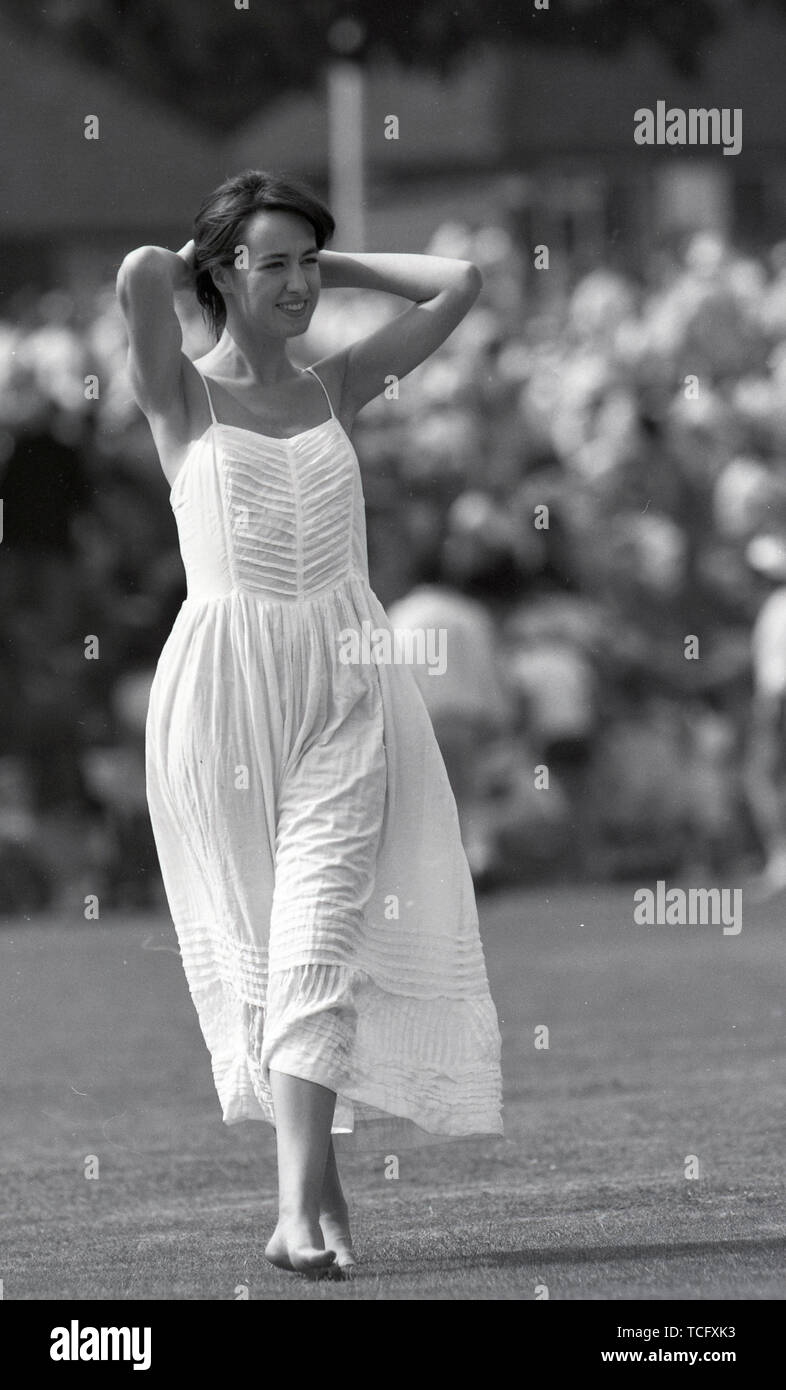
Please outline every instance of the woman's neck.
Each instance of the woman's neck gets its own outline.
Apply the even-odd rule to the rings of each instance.
[[[217,344],[210,354],[210,367],[221,374],[238,382],[255,383],[264,388],[278,384],[298,375],[288,356],[286,340],[276,337],[260,337],[258,331],[254,334],[243,325],[227,323]]]

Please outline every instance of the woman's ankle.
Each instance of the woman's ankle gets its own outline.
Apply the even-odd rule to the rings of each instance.
[[[349,1229],[349,1207],[337,1174],[335,1171],[332,1180],[326,1181],[323,1185],[320,1207],[320,1222],[324,1224]]]
[[[296,1197],[279,1201],[278,1218],[278,1225],[290,1227],[299,1226],[313,1226],[318,1225],[320,1214],[320,1207],[318,1202],[309,1201]]]

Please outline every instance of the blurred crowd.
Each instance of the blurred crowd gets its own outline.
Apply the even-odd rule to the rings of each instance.
[[[425,250],[471,259],[481,267],[485,284],[475,307],[436,355],[362,411],[353,433],[363,472],[372,585],[397,627],[445,629],[448,663],[442,676],[414,666],[457,797],[464,839],[476,883],[489,887],[525,880],[704,874],[707,884],[782,862],[781,762],[786,661],[786,245],[753,258],[706,232],[654,257],[640,281],[600,266],[566,292],[552,291],[548,269],[536,271],[506,228],[447,224]],[[155,662],[186,592],[173,517],[147,425],[133,402],[125,369],[124,332],[111,284],[97,292],[23,290],[6,303],[0,327],[0,566],[0,912],[28,911],[94,896],[102,906],[145,907],[163,901],[144,791],[144,720]],[[348,291],[324,293],[301,365],[369,331],[402,305]],[[196,357],[210,346],[195,305],[183,301],[184,351]]]

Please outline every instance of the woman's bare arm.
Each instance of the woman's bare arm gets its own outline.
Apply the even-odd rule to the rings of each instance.
[[[384,390],[390,376],[401,379],[432,354],[465,317],[482,288],[482,274],[475,264],[468,261],[427,255],[386,253],[342,253],[322,250],[318,256],[323,289],[344,287],[383,291],[413,300],[413,304],[395,319],[345,350],[342,408],[353,414]]]
[[[194,288],[194,246],[191,240],[176,253],[159,246],[143,246],[129,253],[120,266],[116,284],[118,299],[126,322],[129,342],[128,369],[135,400],[148,417],[163,414],[182,403],[182,331],[174,307],[174,293]]]

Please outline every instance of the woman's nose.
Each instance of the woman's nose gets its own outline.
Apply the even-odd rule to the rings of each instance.
[[[295,267],[290,271],[287,281],[287,289],[292,292],[299,291],[307,290],[307,282],[303,272],[299,267]]]

